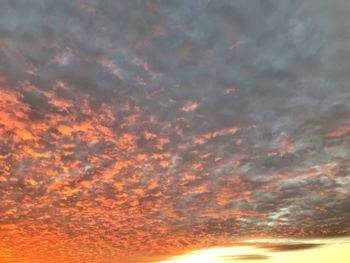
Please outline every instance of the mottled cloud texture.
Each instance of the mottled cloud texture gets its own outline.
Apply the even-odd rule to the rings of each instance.
[[[167,0],[142,1],[90,0],[0,0],[0,262],[68,262],[141,262],[143,257],[173,254],[209,246],[230,243],[243,238],[270,237],[316,237],[350,235],[350,45],[350,4],[344,0],[249,0]]]

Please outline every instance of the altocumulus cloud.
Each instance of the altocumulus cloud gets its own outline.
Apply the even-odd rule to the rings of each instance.
[[[0,193],[0,249],[17,261],[38,262],[141,262],[141,256],[171,254],[256,236],[273,237],[317,237],[349,235],[350,188],[349,165],[350,136],[349,39],[348,15],[350,7],[346,0],[222,1],[198,0],[155,1],[37,0],[16,1],[4,0],[0,3]],[[312,248],[303,244],[269,248],[273,250],[291,250]]]

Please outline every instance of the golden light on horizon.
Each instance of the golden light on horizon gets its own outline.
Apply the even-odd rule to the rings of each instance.
[[[268,263],[285,263],[292,262],[305,263],[309,262],[326,263],[330,262],[347,263],[350,257],[350,238],[339,239],[291,240],[285,239],[280,242],[276,242],[276,240],[268,240],[248,241],[243,243],[238,246],[222,247],[217,247],[206,249],[193,251],[179,256],[175,256],[163,261],[157,261],[154,263],[194,263],[198,262],[205,263],[225,263],[234,262],[241,263],[249,261],[250,262],[260,262],[262,261]]]
[[[184,255],[174,257],[168,260],[164,261],[159,261],[156,263],[190,263],[194,262],[213,263],[227,262],[228,261],[222,258],[228,257],[244,255],[251,254],[256,250],[252,247],[248,246],[246,247],[217,247],[208,249],[192,251]]]

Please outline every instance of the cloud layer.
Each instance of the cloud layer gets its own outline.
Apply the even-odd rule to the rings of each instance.
[[[309,0],[305,1],[209,1],[119,1],[105,0],[71,1],[37,0],[15,1],[5,0],[0,3],[0,167],[0,257],[2,262],[136,262],[140,255],[150,256],[175,253],[208,246],[229,243],[246,237],[305,237],[350,235],[350,190],[349,164],[350,138],[349,37],[348,14],[350,6],[346,1]]]

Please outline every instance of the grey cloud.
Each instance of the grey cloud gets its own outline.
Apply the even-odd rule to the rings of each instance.
[[[241,260],[248,260],[246,261],[255,260],[266,260],[270,258],[270,256],[257,254],[250,254],[246,255],[230,256],[224,256],[220,257],[220,259],[232,261]]]
[[[322,246],[322,244],[303,243],[299,243],[301,244],[286,244],[278,245],[264,246],[261,248],[265,248],[273,252],[283,252],[294,251],[311,249],[316,248]]]

